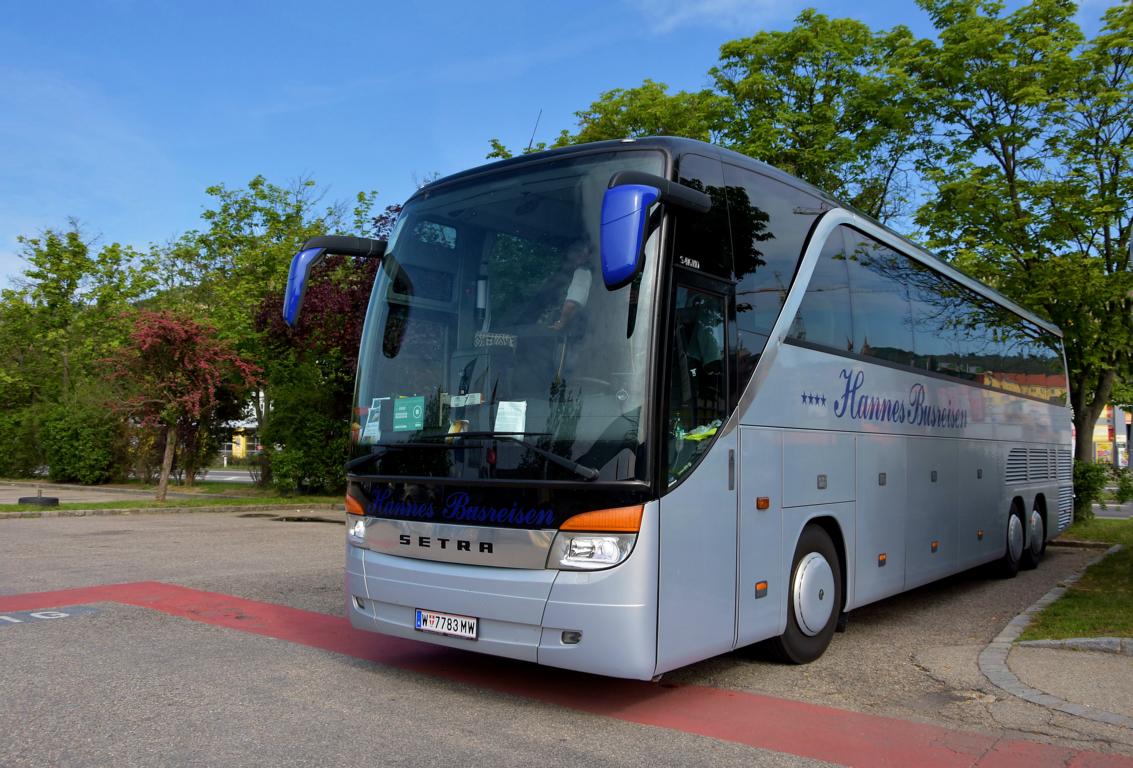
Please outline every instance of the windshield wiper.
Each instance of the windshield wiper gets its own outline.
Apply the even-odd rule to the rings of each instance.
[[[559,466],[570,470],[590,482],[601,476],[598,470],[566,458],[542,448],[531,442],[523,439],[519,436],[543,436],[550,433],[504,432],[481,431],[475,432],[460,433],[451,437],[468,438],[475,440],[492,439],[505,440],[519,444]]]

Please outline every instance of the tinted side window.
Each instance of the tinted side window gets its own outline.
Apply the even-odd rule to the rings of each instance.
[[[823,248],[789,333],[792,338],[842,351],[854,351],[850,301],[850,291],[847,270],[847,258],[840,232],[835,231]]]
[[[869,237],[847,227],[839,227],[845,242],[846,260],[850,284],[853,322],[853,338],[852,351],[862,355],[907,365],[912,362],[914,346],[907,285],[910,263],[905,257]]]
[[[678,208],[676,217],[675,254],[675,264],[681,265],[727,279],[732,278],[732,258],[728,216],[728,207],[724,184],[722,164],[719,160],[687,153],[680,158],[678,170],[679,183],[706,193],[712,198],[713,206],[708,213],[702,214]]]
[[[724,176],[726,184],[734,254],[733,258],[736,282],[736,316],[738,332],[737,367],[738,385],[741,391],[752,374],[786,298],[809,231],[820,212],[828,207],[817,197],[763,175],[724,163]]]
[[[986,348],[995,321],[988,316],[987,308],[977,301],[977,295],[947,277],[908,259],[910,301],[913,320],[915,357],[914,366],[962,378],[973,378],[974,371],[968,364],[967,357],[973,349]],[[1001,317],[998,322],[1009,322],[1008,317]]]
[[[724,164],[735,256],[734,264],[737,287],[737,324],[741,332],[760,334],[765,339],[777,319],[793,278],[807,236],[818,215],[827,208],[820,198],[755,172]]]

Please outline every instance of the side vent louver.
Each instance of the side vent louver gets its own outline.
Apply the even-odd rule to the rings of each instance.
[[[1012,449],[1009,453],[1006,464],[1005,481],[1008,485],[1023,483],[1027,481],[1028,470],[1027,451],[1024,449]]]

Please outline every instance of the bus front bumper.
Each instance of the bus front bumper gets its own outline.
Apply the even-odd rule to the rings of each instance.
[[[590,572],[501,568],[455,564],[393,556],[347,544],[345,589],[348,617],[355,628],[462,649],[563,668],[625,678],[651,679],[656,666],[656,562],[652,547],[641,547],[641,542],[627,561],[612,569]],[[474,640],[423,632],[415,628],[416,608],[478,619],[478,637]]]

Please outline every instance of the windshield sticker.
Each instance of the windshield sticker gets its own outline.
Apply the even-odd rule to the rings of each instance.
[[[364,444],[371,444],[380,441],[381,437],[380,423],[381,409],[381,402],[390,398],[374,398],[367,413],[367,419],[361,435],[360,442]]]
[[[454,408],[479,405],[482,403],[482,393],[471,393],[464,395],[452,395],[450,399],[450,405]]]
[[[424,421],[425,397],[401,397],[393,401],[393,431],[413,431],[422,429]]]
[[[525,429],[526,409],[527,401],[502,401],[498,404],[494,432],[517,433],[523,433]]]
[[[474,335],[473,344],[474,348],[501,347],[516,349],[518,337],[513,334],[495,332],[477,331]]]

